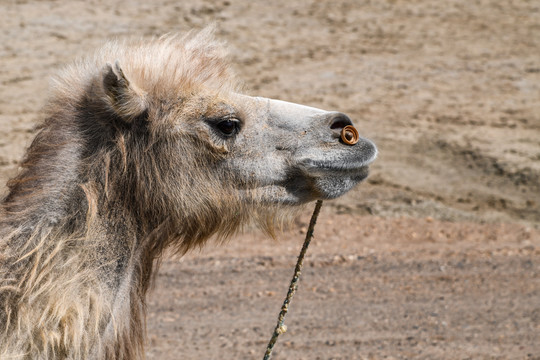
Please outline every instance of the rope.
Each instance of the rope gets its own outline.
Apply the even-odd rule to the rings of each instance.
[[[311,218],[302,249],[301,249],[295,268],[293,277],[290,283],[287,295],[282,305],[277,324],[275,328],[272,336],[268,344],[263,360],[269,360],[271,357],[273,349],[279,335],[286,332],[287,328],[284,324],[284,319],[288,311],[290,304],[298,286],[298,283],[302,268],[305,255],[308,247],[313,236],[314,229],[322,204],[322,200],[318,200]]]

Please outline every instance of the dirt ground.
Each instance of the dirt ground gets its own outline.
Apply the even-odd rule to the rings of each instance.
[[[362,134],[374,140],[381,151],[368,181],[343,198],[324,204],[297,295],[286,321],[289,330],[277,341],[275,359],[540,359],[540,4],[536,1],[463,0],[365,1],[348,0],[246,1],[128,1],[108,0],[72,1],[6,1],[0,1],[0,188],[16,171],[18,163],[32,137],[47,95],[48,79],[62,65],[90,51],[112,37],[150,37],[169,32],[181,32],[217,21],[218,36],[230,45],[232,65],[243,80],[248,94],[277,98],[349,114]],[[306,213],[274,242],[252,228],[221,246],[212,245],[181,258],[166,257],[148,302],[148,359],[261,359],[272,331],[306,230],[310,209]]]

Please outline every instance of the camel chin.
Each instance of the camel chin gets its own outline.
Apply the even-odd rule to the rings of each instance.
[[[314,180],[315,187],[318,191],[320,199],[334,199],[344,195],[355,187],[359,183],[367,177],[369,172],[368,167],[363,167],[354,173],[336,176],[319,177]]]

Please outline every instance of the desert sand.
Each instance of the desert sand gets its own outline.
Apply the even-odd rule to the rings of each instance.
[[[324,204],[296,296],[286,321],[289,330],[279,338],[273,359],[540,359],[540,4],[536,1],[461,0],[371,1],[336,0],[260,1],[116,1],[21,1],[0,1],[0,193],[6,193],[5,183],[14,173],[41,120],[40,110],[46,102],[50,76],[74,59],[89,53],[111,38],[149,37],[201,28],[215,22],[217,37],[228,43],[232,66],[245,84],[245,92],[348,113],[362,135],[374,140],[381,151],[368,180],[346,196]],[[147,359],[262,359],[290,279],[312,206],[307,206],[303,215],[273,241],[251,227],[223,245],[212,243],[181,258],[170,256],[164,259],[155,287],[148,296]]]

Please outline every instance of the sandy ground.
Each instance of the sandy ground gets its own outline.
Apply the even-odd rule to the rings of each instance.
[[[47,95],[48,79],[60,66],[90,51],[112,37],[146,37],[198,28],[217,21],[218,36],[229,43],[233,65],[249,94],[278,98],[348,113],[362,134],[375,140],[381,152],[369,180],[344,198],[325,203],[298,293],[286,322],[290,330],[279,339],[274,359],[540,359],[540,4],[535,1],[462,0],[370,1],[167,1],[5,1],[0,2],[0,184],[15,174],[18,163],[32,137]],[[252,230],[233,239],[225,246],[210,245],[201,252],[164,260],[154,291],[148,297],[148,359],[261,359],[272,330],[298,253],[310,210],[304,215],[275,242]]]

